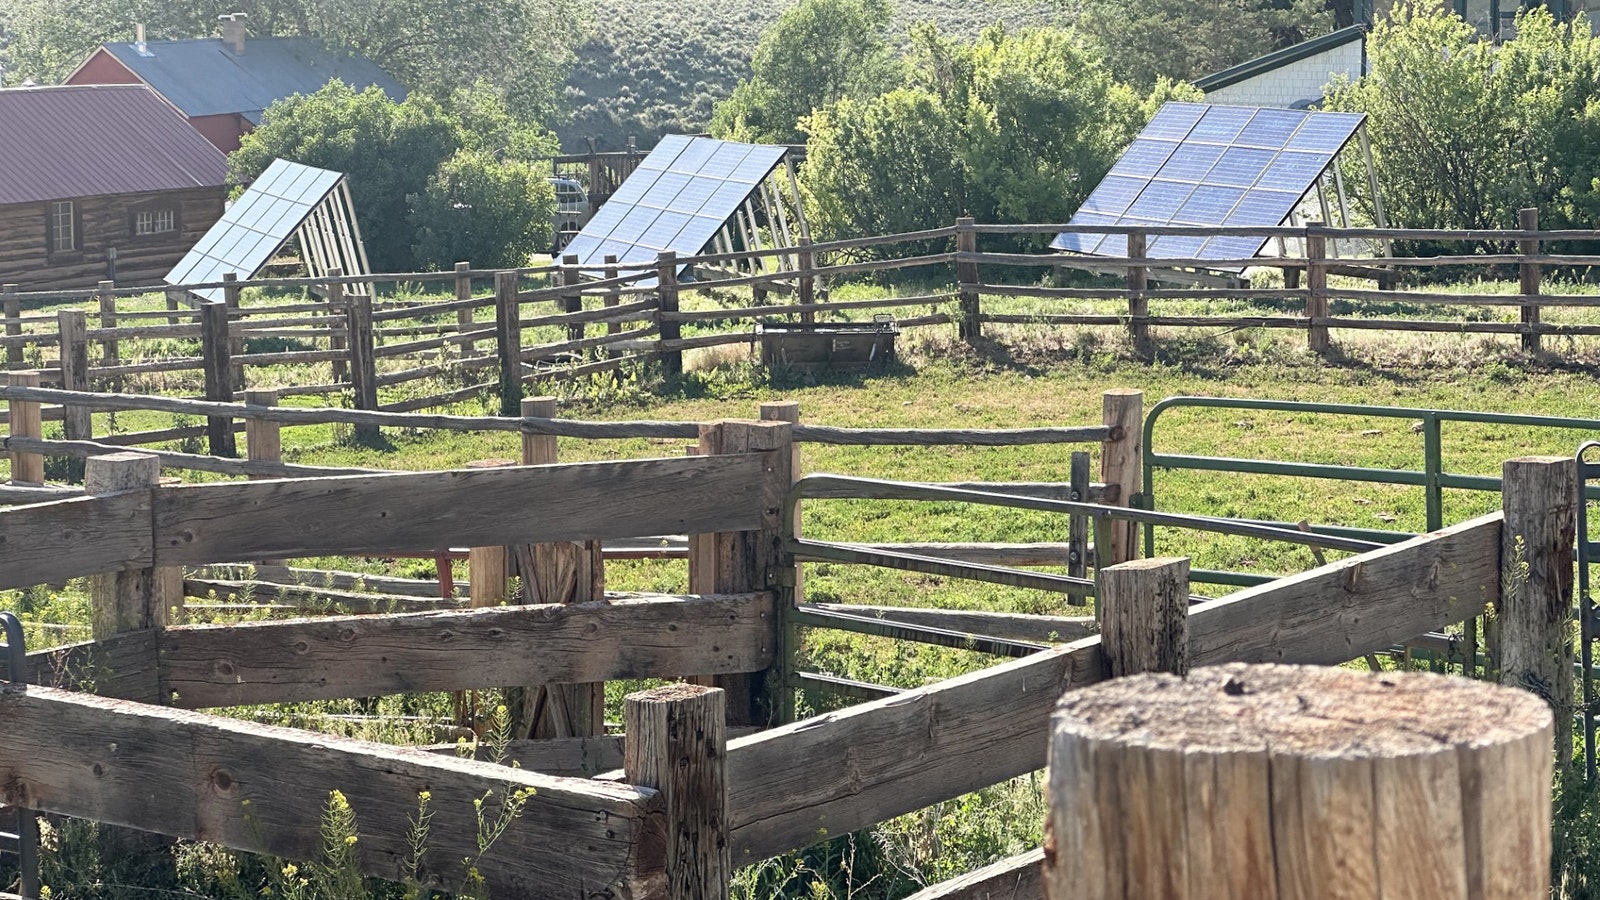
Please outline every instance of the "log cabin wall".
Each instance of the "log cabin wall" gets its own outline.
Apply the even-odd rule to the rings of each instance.
[[[51,253],[51,201],[0,206],[0,282],[17,284],[22,291],[64,290],[94,288],[99,281],[113,278],[110,251],[115,248],[114,280],[120,285],[156,284],[170,270],[223,214],[226,187],[214,186],[188,190],[81,198],[73,199],[76,251]],[[164,218],[164,211],[172,212],[172,230],[137,235],[139,213]]]

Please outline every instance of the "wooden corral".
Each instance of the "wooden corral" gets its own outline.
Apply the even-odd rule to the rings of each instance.
[[[794,482],[793,441],[906,442],[913,435],[856,433],[788,422],[644,423],[668,436],[699,436],[701,455],[639,461],[538,465],[438,473],[387,473],[176,486],[148,482],[139,487],[0,510],[0,587],[28,586],[96,574],[95,604],[117,607],[101,640],[31,655],[33,686],[0,694],[0,782],[5,803],[293,858],[316,858],[322,804],[340,789],[356,811],[366,872],[397,879],[405,870],[419,794],[426,789],[435,818],[421,872],[430,885],[459,885],[460,861],[473,853],[472,798],[531,789],[522,815],[478,866],[496,897],[721,897],[731,870],[1043,768],[1051,713],[1062,692],[1181,657],[1194,667],[1239,660],[1331,665],[1359,658],[1498,606],[1502,623],[1546,621],[1518,606],[1552,607],[1571,532],[1536,527],[1530,511],[1571,510],[1573,482],[1554,471],[1571,460],[1522,463],[1507,469],[1506,510],[1225,597],[1189,605],[1187,586],[1142,562],[1100,581],[1100,605],[1112,614],[1161,598],[1162,621],[1186,631],[1180,641],[1117,628],[1045,649],[1009,645],[1017,659],[787,725],[781,694],[807,681],[793,668],[791,632],[803,627],[845,627],[802,605],[800,560],[850,552],[852,561],[1018,582],[1062,591],[1092,589],[1094,583],[902,550],[845,547],[796,535],[795,502],[801,495],[970,499],[1092,517],[1100,526],[1153,513],[1050,499],[1051,487],[1034,485],[1025,495],[980,486],[867,485],[841,478]],[[536,569],[546,557],[515,548],[675,534],[688,535],[691,593],[231,625],[162,625],[150,602],[165,570],[259,558],[506,547]],[[523,770],[222,718],[198,710],[239,705],[386,693],[586,683],[643,676],[713,681],[722,691],[686,690],[629,701],[629,734],[519,743]],[[919,432],[924,443],[1050,439],[1134,444],[1104,456],[1131,460],[1136,473],[1137,442],[1108,403],[1106,426],[1029,433]],[[539,418],[486,421],[531,434],[623,433],[620,426]],[[987,620],[944,621],[960,631],[902,625],[911,639],[1001,646],[993,636],[964,632]],[[298,416],[331,412],[208,405],[218,416],[294,422]],[[676,732],[663,722],[709,721],[707,709],[759,729],[731,739],[713,727]],[[140,460],[99,456],[92,485],[139,482],[104,470],[149,466]],[[7,389],[13,402],[129,402]],[[1009,862],[990,873],[1009,884],[1031,883],[1032,858]],[[1125,546],[1104,545],[1104,566],[1137,558],[1137,531]],[[1552,578],[1519,582],[1520,560],[1539,559]],[[382,412],[331,411],[370,424],[398,424]],[[1120,494],[1123,473],[1103,471],[1097,494]],[[980,896],[981,882],[926,896]],[[1505,645],[1539,646],[1536,635],[1504,636]],[[1552,473],[1544,479],[1513,477],[1518,468]],[[672,760],[698,760],[668,780]]]

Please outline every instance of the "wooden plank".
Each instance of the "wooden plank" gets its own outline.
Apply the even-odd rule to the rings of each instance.
[[[1104,679],[1106,669],[1098,636],[985,670],[764,732],[729,744],[734,860],[745,865],[1042,768],[1045,761],[1049,713],[1064,690]],[[1463,524],[1194,607],[1190,611],[1190,658],[1195,667],[1231,660],[1335,664],[1476,614],[1498,594],[1499,512]]]
[[[519,766],[523,769],[550,775],[586,778],[621,769],[623,762],[624,735],[600,735],[584,737],[513,740],[507,743],[502,764]],[[429,752],[453,755],[459,753],[458,744],[442,744],[426,747]],[[480,743],[472,747],[475,758],[487,761],[490,757],[490,748]]]
[[[208,563],[242,558],[404,552],[542,541],[605,539],[646,535],[755,528],[764,520],[763,460],[753,455],[649,460],[186,486],[163,488],[156,493],[157,556],[162,565]]]
[[[141,491],[98,497],[84,497],[0,510],[0,590],[63,582],[71,578],[151,565],[154,559],[149,523],[152,510],[151,492]]]
[[[905,900],[1037,900],[1043,896],[1042,869],[1044,852],[1042,848],[1004,859],[961,876],[928,887],[910,896]]]
[[[1500,595],[1498,555],[1502,515],[1496,512],[1429,534],[1195,606],[1190,611],[1191,661],[1195,667],[1229,661],[1337,664],[1392,645],[1400,641],[1479,614]]]
[[[194,708],[532,684],[590,682],[618,679],[759,671],[770,665],[774,651],[770,633],[775,614],[771,594],[669,597],[596,603],[505,607],[382,616],[351,616],[168,629],[162,640],[165,687],[175,694],[173,705]]]
[[[1092,636],[1099,631],[1093,617],[1040,616],[1014,613],[870,605],[817,603],[811,605],[823,610],[850,614],[871,616],[888,620],[1021,641],[1071,642]]]
[[[153,630],[123,633],[104,640],[83,642],[29,652],[28,659],[30,683],[68,690],[83,691],[105,696],[154,703],[162,697],[158,675],[158,633]],[[0,672],[8,679],[10,675],[5,660],[0,657]]]
[[[6,803],[299,860],[320,859],[324,848],[318,825],[331,791],[342,791],[357,818],[359,864],[366,873],[398,881],[411,854],[409,842],[421,792],[428,791],[430,819],[422,870],[435,886],[457,891],[464,877],[463,860],[478,857],[474,801],[493,791],[484,813],[493,816],[498,799],[513,791],[528,791],[522,813],[476,865],[488,894],[516,898],[637,897],[642,893],[642,876],[661,871],[663,855],[655,793],[627,786],[558,778],[420,751],[43,688],[31,688],[25,693],[0,693],[0,794]]]

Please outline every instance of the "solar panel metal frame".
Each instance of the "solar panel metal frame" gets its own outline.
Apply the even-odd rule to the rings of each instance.
[[[1253,225],[1274,227],[1284,222],[1365,122],[1365,114],[1168,102],[1152,118],[1070,220],[1069,226]],[[1150,240],[1146,253],[1151,258],[1243,259],[1259,253],[1267,237],[1217,236],[1201,239],[1167,235]],[[1052,240],[1051,248],[1089,255],[1125,256],[1127,244],[1124,234],[1083,234],[1068,230]],[[1223,190],[1239,193],[1229,208],[1223,210],[1218,202],[1196,202],[1203,195],[1219,199]],[[1222,266],[1219,271],[1240,271],[1240,267]]]
[[[346,175],[277,158],[165,276],[164,281],[172,285],[216,283],[229,273],[244,279],[254,277],[318,206],[322,204],[344,179]],[[206,301],[221,302],[224,298],[223,288],[205,288],[190,292]]]
[[[577,256],[581,266],[601,266],[606,255],[615,255],[621,264],[653,263],[660,252],[673,251],[681,257],[696,256],[780,164],[786,152],[785,147],[737,143],[708,138],[670,135],[664,137],[565,248],[565,253]]]

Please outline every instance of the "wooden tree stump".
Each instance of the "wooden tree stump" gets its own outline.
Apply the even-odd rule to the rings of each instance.
[[[1200,900],[1362,900],[1507,900],[1548,896],[1550,871],[1552,717],[1548,706],[1533,694],[1467,679],[1416,673],[1371,674],[1334,668],[1235,664],[1199,669],[1187,678],[1148,673],[1065,694],[1053,718],[1045,866],[1046,897],[1056,900]]]

